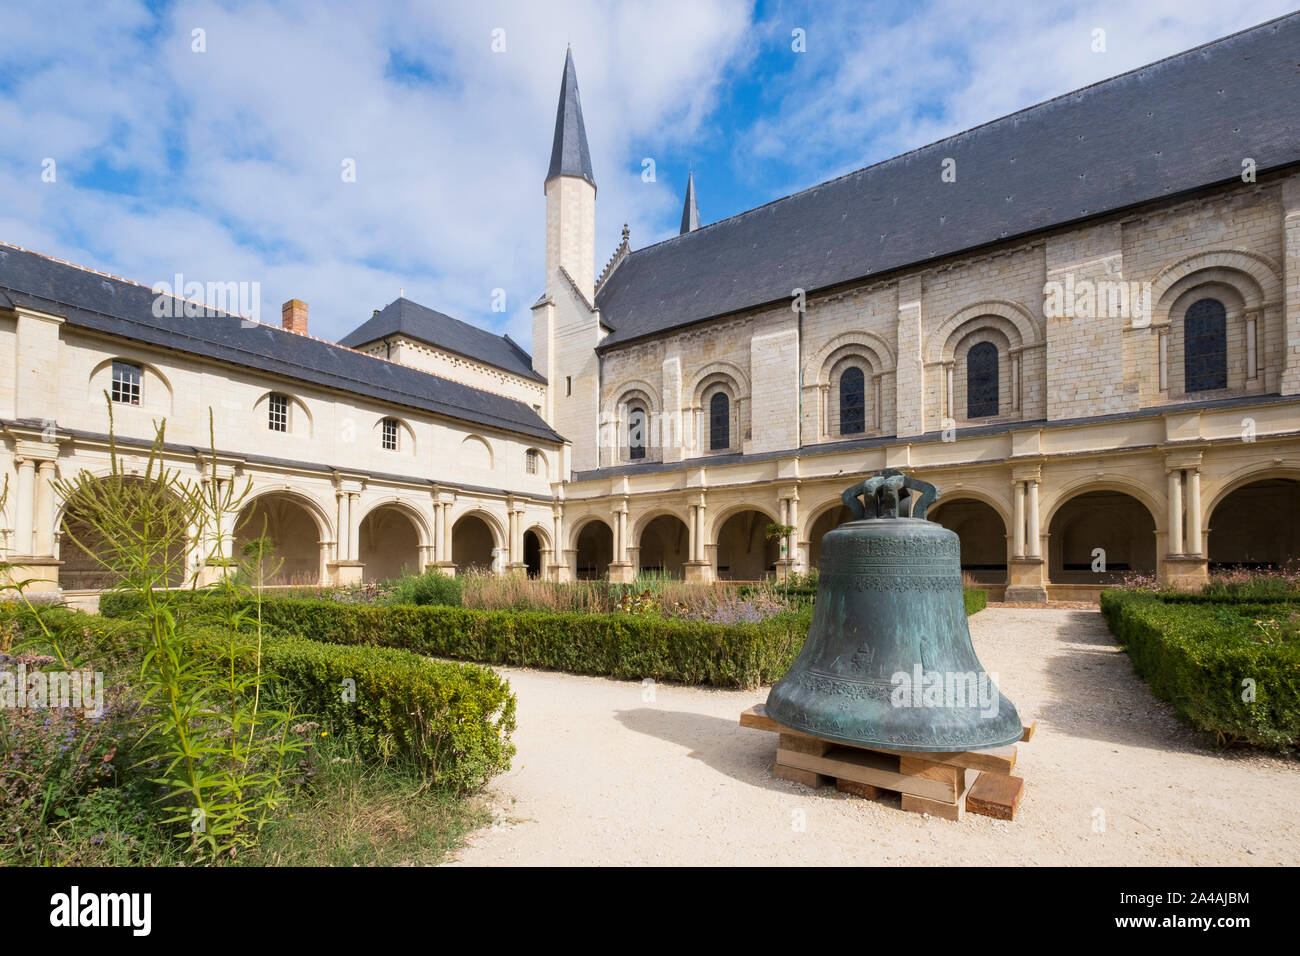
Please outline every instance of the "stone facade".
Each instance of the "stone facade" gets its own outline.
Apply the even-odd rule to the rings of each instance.
[[[831,291],[775,305],[637,339],[599,352],[599,429],[568,429],[576,475],[565,487],[566,549],[577,556],[584,524],[608,525],[614,575],[661,565],[641,561],[640,534],[667,514],[688,538],[683,573],[705,580],[734,577],[733,566],[795,572],[815,565],[820,537],[838,518],[839,493],[856,475],[898,466],[940,486],[954,516],[980,502],[1005,543],[1001,560],[967,561],[974,575],[1017,598],[1093,593],[1118,571],[1145,571],[1184,585],[1203,579],[1210,563],[1269,563],[1295,556],[1294,544],[1268,543],[1270,520],[1292,527],[1300,508],[1287,483],[1300,478],[1300,389],[1297,385],[1297,202],[1300,174],[1292,171],[1220,188]],[[1222,304],[1226,317],[1224,387],[1189,390],[1184,373],[1188,308],[1207,298]],[[741,511],[796,528],[776,554],[754,565],[755,542],[746,539],[742,561],[724,526]],[[996,351],[996,413],[969,415],[971,351],[982,343]],[[1250,516],[1257,537],[1215,524],[1215,510],[1232,492],[1240,490],[1291,510]],[[842,434],[839,383],[848,368],[862,372],[862,429]],[[710,447],[710,396],[717,391],[729,397],[729,441],[721,448]],[[643,456],[634,458],[628,420],[641,409],[650,417]],[[1053,282],[1074,291],[1074,308],[1062,311],[1049,295]],[[591,374],[589,353],[569,354]],[[562,358],[549,378],[563,382]],[[548,349],[544,325],[535,350]]]

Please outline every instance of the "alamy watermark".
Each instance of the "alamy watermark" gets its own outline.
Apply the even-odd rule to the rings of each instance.
[[[0,709],[15,709],[75,708],[83,710],[86,716],[97,717],[103,715],[105,686],[104,673],[97,671],[80,670],[74,671],[27,671],[26,663],[20,661],[16,669],[0,671]]]
[[[255,322],[260,322],[261,308],[260,281],[244,282],[238,281],[201,283],[196,281],[186,281],[182,274],[176,273],[173,282],[159,281],[151,287],[155,294],[152,309],[154,318],[197,318],[233,315]]]
[[[1071,318],[1119,318],[1130,319],[1134,328],[1144,328],[1151,324],[1152,287],[1150,282],[1099,279],[1075,281],[1073,274],[1067,273],[1063,281],[1051,280],[1044,284],[1044,315],[1048,319]]]
[[[892,675],[891,705],[897,708],[979,708],[981,717],[990,718],[997,716],[1001,696],[996,688],[996,676],[984,672],[926,671],[918,662],[910,672],[898,671]]]

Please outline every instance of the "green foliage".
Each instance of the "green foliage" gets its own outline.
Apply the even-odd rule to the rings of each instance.
[[[422,606],[435,605],[460,607],[461,603],[462,580],[431,569],[421,574],[404,577],[392,583],[390,590],[380,598],[379,603],[387,605],[405,605]]]
[[[1215,733],[1223,743],[1241,742],[1284,751],[1300,744],[1300,629],[1293,625],[1300,607],[1269,602],[1194,602],[1130,590],[1110,589],[1101,594],[1101,610],[1115,636],[1128,653],[1138,674],[1148,681],[1154,694],[1173,703],[1179,715],[1201,730]]]
[[[395,760],[413,766],[439,788],[458,793],[472,792],[497,773],[507,771],[515,749],[510,739],[515,727],[515,701],[507,682],[489,669],[446,661],[431,661],[404,650],[382,647],[326,644],[296,636],[276,636],[264,644],[265,665],[274,677],[267,690],[274,697],[293,701],[310,712],[326,733],[347,742],[361,760]],[[224,661],[225,645],[220,631],[203,635],[208,654]],[[239,665],[251,668],[252,662],[246,654]]]
[[[986,608],[988,601],[988,594],[986,590],[981,589],[965,588],[963,591],[963,599],[966,615],[971,616]]]

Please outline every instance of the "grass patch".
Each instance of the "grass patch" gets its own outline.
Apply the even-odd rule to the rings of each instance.
[[[290,810],[267,825],[257,848],[238,862],[252,866],[436,866],[463,843],[469,833],[488,824],[492,818],[480,798],[463,798],[445,789],[430,786],[424,776],[398,763],[365,762],[339,746],[326,744],[315,753],[316,768],[308,786],[300,789]]]

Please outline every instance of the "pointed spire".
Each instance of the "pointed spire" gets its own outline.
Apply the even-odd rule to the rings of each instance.
[[[546,181],[564,175],[582,178],[595,185],[572,53],[570,48],[566,54],[555,127],[551,159]]]
[[[700,221],[693,178],[693,169],[688,175],[688,184],[682,217],[680,234],[685,234],[700,228]]]

